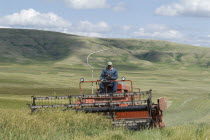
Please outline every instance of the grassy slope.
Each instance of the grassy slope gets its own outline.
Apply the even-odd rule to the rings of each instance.
[[[134,55],[142,52],[151,51],[172,52],[179,50],[181,45],[177,47],[175,43],[166,42],[170,44],[174,44],[174,46],[167,48],[167,46],[161,49],[165,42],[161,45],[160,41],[140,40],[143,42],[149,42],[153,45],[144,44],[145,49],[132,49],[126,48],[126,43],[133,46],[137,42],[128,40],[120,45],[121,41],[114,40],[109,42],[109,47],[114,47],[115,42],[117,44],[115,47],[123,46],[123,48],[113,48],[109,53],[103,54],[101,52],[102,57],[95,55],[91,58],[91,62],[103,62],[110,59],[105,55],[114,55],[118,50],[120,54],[114,58],[116,66],[119,70],[120,77],[124,76],[134,81],[134,86],[146,90],[152,88],[154,96],[153,97],[154,101],[161,96],[165,96],[170,106],[164,114],[164,120],[167,127],[161,130],[147,130],[140,132],[132,132],[118,128],[113,129],[109,120],[94,114],[85,114],[81,113],[77,114],[73,112],[48,112],[31,115],[28,108],[26,107],[26,103],[30,103],[30,95],[62,95],[78,93],[78,79],[83,77],[89,81],[91,73],[88,67],[84,67],[84,61],[86,54],[91,51],[107,47],[101,44],[106,44],[105,39],[82,38],[76,37],[74,41],[81,49],[70,49],[74,52],[62,58],[54,59],[54,56],[49,53],[46,54],[47,57],[42,57],[40,63],[40,58],[32,59],[21,54],[23,52],[10,51],[16,54],[18,61],[12,59],[13,55],[8,55],[12,61],[5,58],[1,59],[0,74],[0,139],[203,139],[210,138],[210,111],[210,89],[209,85],[210,81],[210,72],[208,67],[188,66],[189,63],[180,62],[166,63],[147,61],[137,59]],[[193,55],[194,52],[191,46],[184,47],[183,51]],[[96,77],[100,74],[101,70],[96,68],[94,76]],[[209,49],[203,48],[197,48],[195,52],[201,52]],[[128,67],[122,65],[124,61],[129,61]],[[26,61],[31,64],[25,65],[17,64]],[[159,45],[156,49],[152,48],[154,44]],[[72,61],[81,65],[74,65],[74,63],[68,64]],[[73,39],[76,36],[68,36]],[[136,64],[142,64],[137,67]],[[96,44],[92,49],[93,44]]]
[[[147,65],[151,63],[149,62],[162,63],[175,64],[196,65],[208,67],[210,64],[209,56],[210,57],[210,48],[197,47],[188,45],[180,44],[164,41],[155,40],[135,39],[101,39],[82,37],[52,32],[48,32],[32,30],[4,29],[0,29],[0,62],[4,62],[24,64],[33,63],[57,62],[61,64],[85,64],[84,61],[87,55],[91,52],[103,49],[109,49],[94,56],[92,63],[98,64],[99,62],[103,62],[109,59],[121,65],[125,64],[125,62],[129,63],[130,65],[135,64],[142,64]]]

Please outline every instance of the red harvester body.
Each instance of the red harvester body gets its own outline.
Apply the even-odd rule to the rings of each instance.
[[[162,97],[158,98],[156,104],[152,102],[152,90],[144,91],[140,91],[140,89],[136,92],[132,91],[134,90],[133,85],[131,80],[117,80],[118,84],[117,93],[106,93],[102,94],[98,92],[99,87],[98,86],[100,81],[84,81],[80,82],[79,86],[80,90],[80,95],[55,96],[43,97],[36,97],[32,96],[32,104],[29,106],[33,112],[38,109],[43,108],[64,107],[62,108],[72,109],[76,111],[83,111],[87,113],[102,113],[107,116],[110,116],[113,121],[113,125],[118,126],[125,126],[131,129],[140,130],[138,129],[146,128],[159,127],[161,128],[165,126],[162,119],[163,115],[163,111],[167,108],[166,99]],[[95,94],[85,94],[82,87],[84,83],[89,83],[94,84],[95,82],[97,91]],[[109,88],[108,84],[105,84],[106,91],[109,91],[110,86]],[[125,85],[125,82],[130,82],[130,85]]]

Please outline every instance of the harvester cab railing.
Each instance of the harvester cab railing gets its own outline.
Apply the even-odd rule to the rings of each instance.
[[[80,80],[79,86],[80,92],[80,94],[86,94],[83,92],[83,88],[82,85],[88,83],[95,83],[96,87],[96,94],[100,94],[100,91],[99,93],[100,88],[99,86],[100,82],[108,83],[113,82],[118,82],[117,93],[129,92],[133,92],[133,82],[130,80],[113,80],[99,81],[101,80],[94,81],[90,81]],[[123,83],[128,82],[130,83],[130,86],[128,86]],[[105,84],[105,88],[107,89],[107,86],[109,84]],[[105,94],[106,93],[110,93],[106,90]],[[140,90],[138,87],[139,91],[140,93]],[[82,77],[81,79],[83,79]]]

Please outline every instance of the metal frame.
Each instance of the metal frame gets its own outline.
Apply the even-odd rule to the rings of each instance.
[[[136,129],[138,130],[144,128],[161,127],[161,128],[165,126],[162,120],[163,111],[167,108],[165,98],[159,98],[157,104],[152,103],[152,89],[147,91],[138,92],[122,93],[111,94],[85,95],[76,95],[58,96],[38,97],[32,96],[32,104],[28,105],[33,113],[35,111],[38,109],[45,108],[59,108],[57,107],[66,108],[63,110],[72,109],[78,111],[83,111],[87,113],[95,113],[99,112],[107,114],[107,112],[113,121],[113,125],[118,126],[122,126],[131,127],[131,129]],[[44,101],[55,100],[57,99],[67,99],[68,103],[66,104],[38,105],[36,101]],[[146,99],[141,99],[135,98],[142,95],[147,95]],[[94,100],[94,102],[90,103],[86,100]],[[90,80],[85,82],[91,82]]]
[[[79,83],[80,94],[83,94],[82,85],[82,83],[99,83],[102,81],[84,81]],[[130,80],[109,80],[109,82],[115,82],[113,81],[120,82],[130,82],[131,90],[130,92],[133,92],[133,82]],[[136,88],[140,90],[139,91],[141,90],[138,88]]]
[[[151,93],[151,91],[143,91],[141,92],[122,93],[110,94],[105,94],[91,95],[93,94],[87,95],[76,95],[58,96],[53,96],[39,97],[31,96],[32,100],[32,104],[28,104],[32,111],[33,113],[36,109],[43,108],[50,108],[65,107],[69,108],[80,107],[88,107],[93,106],[91,107],[98,106],[108,106],[124,104],[131,105],[138,104],[147,103],[147,100],[128,101],[118,102],[107,102],[109,103],[104,102],[86,103],[82,103],[78,104],[72,103],[72,99],[85,98],[110,98],[111,101],[116,98],[123,97],[133,96],[138,95],[144,95],[148,94],[148,97]],[[56,100],[57,99],[68,99],[69,101],[69,103],[67,104],[62,104],[44,105],[37,105],[37,103],[36,101]]]

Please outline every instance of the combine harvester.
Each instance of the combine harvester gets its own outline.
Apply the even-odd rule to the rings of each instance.
[[[55,96],[43,97],[38,97],[32,96],[32,104],[28,105],[33,113],[35,111],[38,109],[49,108],[56,108],[60,107],[67,111],[69,109],[77,111],[82,111],[88,113],[102,113],[105,115],[110,117],[113,121],[113,126],[124,126],[130,129],[141,130],[139,129],[157,127],[162,128],[165,126],[162,119],[163,115],[163,111],[167,108],[166,99],[162,97],[158,98],[156,104],[152,102],[152,90],[144,91],[140,91],[140,89],[136,92],[134,92],[133,83],[131,80],[127,80],[123,76],[121,80],[99,81],[85,81],[84,78],[81,78],[79,83],[80,95]],[[83,85],[88,83],[92,85],[92,94],[85,94],[83,90],[84,90]],[[110,84],[111,81],[118,81],[118,86],[116,93],[111,93],[113,85]],[[99,82],[104,82],[106,93],[99,93]],[[94,93],[93,87],[94,83],[96,86],[96,92]]]

